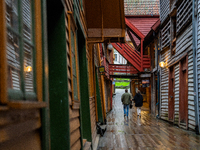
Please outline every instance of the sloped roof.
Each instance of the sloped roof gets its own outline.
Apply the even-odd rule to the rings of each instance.
[[[127,17],[127,18],[129,21],[130,22],[141,32],[146,36],[149,32],[154,24],[159,20],[159,17],[141,17],[143,18],[136,17],[132,16],[134,17]]]
[[[144,17],[143,15],[143,17],[135,16],[127,17],[126,15],[126,20],[127,18],[130,23],[131,21],[131,25],[132,24],[145,36],[151,31],[152,27],[155,28],[160,19],[159,20],[159,16],[148,16]],[[138,40],[138,38],[132,34],[135,41],[138,46],[140,44],[140,40]],[[130,41],[130,40],[127,34],[126,35],[126,40],[129,41]]]

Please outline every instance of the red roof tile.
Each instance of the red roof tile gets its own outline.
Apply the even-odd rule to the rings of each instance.
[[[153,26],[153,30],[156,27],[159,22],[160,18],[159,20],[159,16],[157,17],[137,17],[139,16],[135,17],[134,16],[130,17],[126,17],[126,19],[128,19],[128,21],[132,23],[145,37],[151,30]],[[140,42],[136,36],[133,36],[134,39],[137,45],[141,44],[140,43]],[[127,36],[126,35],[126,40],[129,41],[130,41],[129,37]]]
[[[149,32],[150,31],[152,26],[160,19],[158,18],[133,18],[135,17],[128,18],[130,17],[126,18],[141,32],[146,36]]]

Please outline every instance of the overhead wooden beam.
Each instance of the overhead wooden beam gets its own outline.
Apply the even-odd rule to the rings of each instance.
[[[138,48],[138,47],[133,37],[130,32],[130,29],[127,29],[127,31],[128,35],[131,40],[131,41],[136,49]]]

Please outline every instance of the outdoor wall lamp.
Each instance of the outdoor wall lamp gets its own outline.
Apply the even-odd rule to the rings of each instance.
[[[162,69],[163,68],[165,67],[165,63],[163,61],[159,63],[159,65]]]
[[[32,67],[31,66],[27,66],[25,69],[26,72],[31,72],[32,71]]]
[[[113,47],[111,43],[109,43],[107,47],[108,49],[108,50],[112,51]]]

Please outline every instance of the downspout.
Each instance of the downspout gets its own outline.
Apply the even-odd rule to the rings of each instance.
[[[196,9],[195,5],[196,7],[196,0],[193,0],[192,7],[192,20],[193,36],[193,71],[194,79],[193,77],[194,81],[194,98],[195,114],[195,128],[196,134],[199,134],[199,112],[198,97],[197,79],[197,72],[196,68],[197,70],[196,63],[196,46],[197,48],[196,43],[197,40],[196,35],[196,24],[197,20],[196,16],[197,17]]]
[[[158,104],[158,113],[157,118],[160,118],[160,72],[158,68],[158,59],[160,52],[159,50],[158,52],[158,41],[157,44],[157,84],[158,96],[157,94],[158,101],[157,106]]]
[[[160,72],[158,66],[158,59],[160,52],[158,50],[158,42],[159,42],[157,37],[155,36],[155,37],[157,40],[156,46],[157,54],[157,59],[156,57],[157,61],[157,65],[156,63],[157,67],[157,91],[158,89],[157,94],[158,101],[156,105],[158,106],[158,113],[156,117],[159,118],[160,116],[160,110],[159,112],[160,108]],[[154,30],[154,35],[155,35],[155,31]]]

